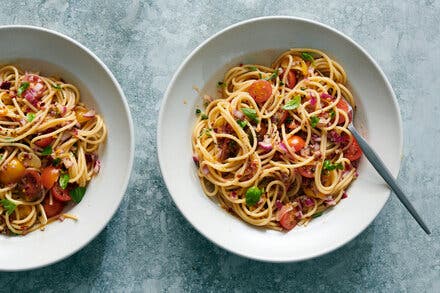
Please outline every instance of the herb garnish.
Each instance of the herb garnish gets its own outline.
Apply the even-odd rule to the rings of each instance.
[[[69,182],[70,177],[69,174],[65,173],[66,174],[62,174],[59,179],[59,184],[62,189],[66,189],[67,186]]]
[[[51,146],[48,146],[44,147],[44,148],[42,152],[42,155],[45,156],[52,154],[52,148]]]
[[[237,120],[236,122],[238,123],[241,128],[245,128],[247,124],[246,120]]]
[[[254,122],[257,123],[259,122],[259,120],[257,116],[257,113],[255,109],[247,108],[241,108],[241,110],[243,113],[245,115]]]
[[[329,161],[331,160],[325,160],[323,164],[323,167],[324,169],[329,171],[337,169],[339,170],[343,170],[343,168],[344,168],[342,163],[340,162],[336,164],[333,164]]]
[[[303,60],[312,62],[314,61],[314,57],[310,54],[306,52],[302,52],[301,55],[301,56]]]
[[[0,199],[0,204],[2,204],[4,208],[5,208],[8,215],[11,215],[15,209],[16,207],[16,205],[12,202],[7,199],[2,199],[1,201]]]
[[[36,117],[35,113],[28,113],[26,116],[26,118],[28,122],[32,122],[35,118]]]
[[[268,81],[274,79],[278,76],[278,69],[277,69],[267,78],[265,79],[268,80]]]
[[[297,95],[293,97],[293,99],[286,103],[282,108],[285,110],[293,110],[297,108],[298,108],[301,103],[301,96]]]
[[[311,116],[310,119],[311,126],[314,128],[316,127],[319,121],[319,118],[316,116]]]
[[[28,82],[23,82],[20,86],[17,91],[18,96],[21,96],[24,91],[29,87],[30,83]]]
[[[258,68],[254,66],[248,66],[244,68],[248,69],[250,72],[254,71],[258,71]]]
[[[82,199],[85,193],[86,189],[85,187],[76,187],[76,188],[70,191],[69,193],[72,199],[75,203],[79,203]]]

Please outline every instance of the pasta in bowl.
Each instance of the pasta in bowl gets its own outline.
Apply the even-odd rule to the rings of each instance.
[[[343,67],[319,50],[298,48],[282,53],[270,67],[254,64],[240,64],[228,70],[223,81],[218,82],[220,97],[216,99],[209,96],[203,96],[207,105],[205,112],[196,109],[198,119],[193,131],[192,140],[195,161],[204,192],[209,196],[215,197],[222,207],[250,224],[274,229],[292,230],[297,224],[304,225],[347,196],[346,190],[357,175],[356,168],[362,152],[347,128],[352,113],[348,111],[347,103],[355,106],[353,95],[346,86],[347,78]]]

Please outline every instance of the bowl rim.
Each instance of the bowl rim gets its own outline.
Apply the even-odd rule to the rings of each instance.
[[[54,30],[37,26],[16,24],[12,25],[1,25],[0,30],[26,30],[42,32],[48,34],[53,35],[66,41],[80,50],[84,51],[89,56],[94,59],[110,78],[112,83],[115,85],[118,95],[121,97],[125,113],[128,120],[129,132],[130,137],[128,171],[125,175],[126,176],[123,181],[123,194],[119,197],[118,202],[113,211],[111,211],[111,217],[102,222],[94,235],[79,245],[74,249],[68,253],[62,256],[42,262],[37,265],[29,265],[18,267],[15,269],[5,269],[0,266],[0,271],[8,272],[17,271],[23,271],[36,269],[51,265],[61,261],[71,256],[81,250],[100,234],[114,216],[116,212],[119,208],[126,192],[133,168],[135,146],[133,121],[127,99],[119,83],[110,70],[99,57],[98,57],[88,48],[72,38]]]
[[[291,16],[263,16],[249,19],[233,24],[217,32],[204,41],[194,49],[183,61],[175,72],[164,94],[159,113],[157,129],[157,148],[159,163],[161,174],[167,188],[172,184],[170,180],[164,176],[165,172],[164,165],[162,158],[162,149],[161,145],[162,137],[162,122],[164,118],[165,106],[168,101],[170,93],[176,82],[178,76],[183,69],[198,52],[209,43],[223,34],[238,27],[256,22],[265,21],[289,20],[311,24],[325,30],[327,30],[341,37],[356,47],[360,52],[366,56],[369,61],[379,73],[391,95],[393,107],[397,114],[397,127],[399,140],[399,144],[396,149],[398,151],[400,158],[395,172],[391,172],[393,176],[397,177],[402,166],[401,162],[403,146],[403,135],[402,120],[400,110],[395,93],[389,81],[376,61],[371,57],[369,53],[356,42],[338,30],[326,24],[313,20],[301,17]],[[279,263],[298,262],[316,258],[336,250],[348,243],[362,233],[376,218],[388,200],[391,193],[391,190],[387,195],[376,215],[370,219],[355,233],[351,237],[332,247],[324,249],[319,252],[305,257],[292,259],[287,258],[283,259],[275,259],[268,257],[255,256],[241,252],[234,251],[220,242],[210,238],[201,231],[187,216],[179,204],[174,200],[174,196],[170,191],[169,193],[174,203],[185,218],[197,231],[207,239],[216,245],[236,255],[259,261],[275,263]]]

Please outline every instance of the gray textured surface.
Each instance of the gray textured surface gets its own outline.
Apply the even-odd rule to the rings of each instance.
[[[121,84],[127,96],[135,122],[136,146],[136,159],[130,185],[120,209],[108,226],[92,243],[68,259],[46,268],[27,272],[0,274],[1,289],[55,292],[67,290],[78,291],[201,291],[288,291],[383,291],[440,292],[440,205],[439,158],[440,129],[438,118],[440,102],[438,77],[440,73],[440,2],[435,0],[416,1],[405,4],[400,0],[388,1],[375,0],[355,4],[349,1],[268,1],[243,0],[239,1],[95,1],[50,1],[0,1],[0,24],[31,24],[56,30],[74,38],[92,50],[107,64]],[[399,180],[418,209],[422,212],[434,234],[427,238],[393,196],[370,227],[349,244],[330,254],[314,260],[295,264],[267,264],[244,259],[217,248],[197,232],[187,223],[173,204],[161,179],[155,154],[156,138],[155,133],[156,119],[163,93],[173,73],[186,55],[205,39],[217,31],[241,20],[264,15],[289,15],[306,17],[326,23],[342,31],[367,49],[385,71],[399,98],[404,128],[404,156]]]

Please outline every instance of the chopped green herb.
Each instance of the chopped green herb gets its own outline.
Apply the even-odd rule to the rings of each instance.
[[[253,71],[258,71],[258,68],[254,66],[248,66],[244,68],[248,69],[246,70]]]
[[[298,108],[301,103],[301,96],[297,95],[293,97],[293,99],[286,103],[283,107],[284,110],[293,110],[297,108]]]
[[[333,164],[329,161],[331,160],[325,160],[323,164],[323,167],[324,169],[329,171],[334,170],[336,169],[341,170],[344,168],[342,163]]]
[[[255,109],[247,108],[241,108],[241,111],[250,119],[254,122],[257,123],[259,122],[259,120],[257,116],[256,110]]]
[[[236,122],[238,123],[241,128],[245,128],[247,124],[246,120],[237,120]]]
[[[201,114],[201,119],[204,120],[208,119],[208,116],[204,113]]]
[[[269,77],[270,78],[266,78],[266,80],[269,80],[267,81],[274,79],[278,76],[278,69],[274,71]]]
[[[224,88],[226,85],[224,82],[220,81],[217,83],[217,87],[220,88]]]
[[[254,187],[250,187],[246,192],[246,203],[248,206],[252,206],[258,203],[260,199],[263,192],[263,191],[256,186],[252,186]]]
[[[310,118],[310,122],[312,127],[316,127],[319,121],[319,118],[316,116],[311,116]]]
[[[3,158],[3,155],[0,155],[0,162]]]
[[[58,166],[60,164],[61,160],[60,158],[57,158],[53,160],[52,163],[53,166]]]
[[[262,75],[259,71],[259,79],[262,79]]]
[[[312,218],[316,218],[322,216],[323,212],[319,212],[317,213],[312,215]]]
[[[333,119],[334,118],[336,114],[334,110],[335,109],[332,109],[329,111],[331,119]]]
[[[70,177],[69,174],[65,173],[66,174],[62,174],[59,179],[59,184],[62,189],[66,189],[67,186],[69,182]]]
[[[12,214],[16,207],[16,205],[12,202],[7,199],[2,199],[0,202],[6,210],[7,214],[10,215]]]
[[[201,114],[201,110],[200,109],[196,109],[195,112],[196,116],[197,115]]]
[[[314,57],[310,54],[306,52],[302,52],[301,55],[301,57],[303,60],[312,62],[314,61]]]
[[[69,193],[72,199],[75,203],[79,203],[82,199],[85,193],[86,189],[85,187],[76,187],[76,188],[70,191]]]
[[[17,91],[18,96],[21,96],[22,94],[29,86],[30,85],[29,82],[23,82],[20,86]]]
[[[300,87],[300,89],[304,91],[305,89],[306,91],[306,87]]]
[[[28,122],[32,122],[35,118],[36,117],[35,113],[28,113],[26,116]]]
[[[51,155],[52,153],[52,147],[50,146],[48,146],[44,148],[42,152],[43,157],[44,156]]]
[[[284,86],[285,85],[281,80],[280,82],[280,86]]]
[[[61,88],[61,86],[55,83],[56,84],[52,84],[52,87],[58,90],[62,89]]]

